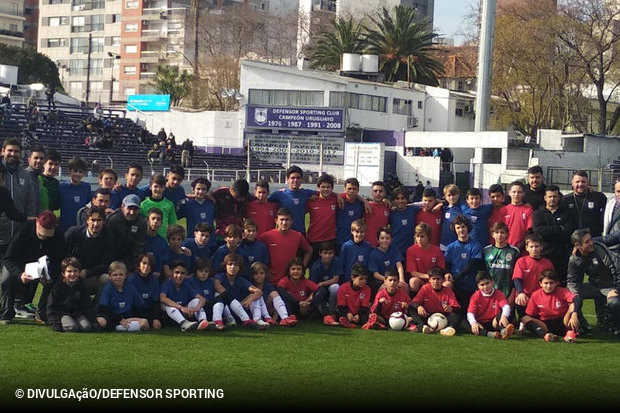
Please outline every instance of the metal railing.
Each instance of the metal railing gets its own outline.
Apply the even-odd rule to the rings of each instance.
[[[611,169],[601,168],[596,169],[584,169],[587,173],[590,186],[601,192],[613,192],[614,181],[616,176],[620,175],[620,171]],[[547,167],[546,175],[545,175],[547,185],[557,185],[562,190],[572,190],[571,181],[574,173],[577,168]]]
[[[199,177],[205,177],[212,182],[233,182],[239,179],[247,179],[247,170],[243,169],[227,169],[209,168],[207,163],[207,168],[185,168],[186,179],[189,181]],[[263,179],[271,183],[282,184],[286,182],[286,172],[284,168],[280,169],[251,169],[249,182],[256,182],[260,179]],[[163,170],[164,175],[171,169],[166,166]]]

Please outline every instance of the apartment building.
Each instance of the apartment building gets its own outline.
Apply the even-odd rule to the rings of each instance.
[[[12,46],[23,47],[25,41],[24,32],[24,24],[25,20],[24,13],[24,0],[2,0],[0,3],[0,43]]]

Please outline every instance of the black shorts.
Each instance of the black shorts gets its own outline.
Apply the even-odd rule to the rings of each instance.
[[[553,319],[545,320],[543,321],[547,327],[548,331],[550,333],[558,335],[563,336],[566,334],[567,330],[564,324],[563,319],[564,318],[555,318],[557,319]]]

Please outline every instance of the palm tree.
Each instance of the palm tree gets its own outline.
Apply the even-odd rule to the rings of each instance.
[[[363,49],[362,36],[362,27],[353,21],[352,17],[345,19],[338,18],[332,22],[332,30],[323,32],[318,35],[315,42],[308,49],[311,68],[327,70],[334,70],[339,68],[340,64],[340,58],[343,53],[361,53]]]
[[[155,77],[147,82],[160,94],[169,94],[171,103],[173,106],[177,106],[183,98],[189,95],[194,76],[185,70],[179,72],[179,68],[175,66],[171,66],[159,65],[156,70]]]
[[[380,61],[380,70],[385,73],[387,81],[409,80],[432,85],[438,85],[436,75],[443,72],[443,65],[431,56],[431,52],[437,50],[433,45],[432,40],[439,35],[432,31],[427,21],[416,20],[416,11],[412,8],[400,5],[395,7],[393,16],[385,7],[376,15],[369,15],[370,20],[374,23],[372,27],[364,27],[365,31],[366,52],[379,55]]]

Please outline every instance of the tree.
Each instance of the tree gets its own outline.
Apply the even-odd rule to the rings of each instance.
[[[49,86],[53,86],[58,90],[62,90],[62,86],[59,77],[58,68],[51,59],[31,48],[21,48],[0,44],[0,64],[17,66],[19,68],[18,75],[18,82],[22,84],[42,83]]]
[[[431,56],[432,51],[437,50],[432,43],[437,34],[432,31],[428,22],[424,20],[416,20],[416,10],[410,7],[398,5],[391,14],[385,6],[375,15],[368,16],[373,25],[364,27],[365,31],[366,52],[378,54],[380,61],[380,70],[385,73],[387,81],[410,80],[431,85],[438,85],[436,74],[441,73],[443,69],[442,64]]]
[[[596,98],[599,110],[597,130],[598,134],[605,134],[614,127],[620,115],[620,110],[616,110],[609,120],[607,110],[609,102],[620,85],[620,60],[617,55],[620,38],[620,31],[615,27],[620,18],[620,7],[614,2],[606,0],[571,0],[558,5],[558,13],[553,29],[558,38],[564,45],[575,53],[575,66],[586,74],[590,82],[594,85]]]
[[[169,66],[159,65],[156,70],[156,73],[153,80],[149,80],[149,85],[153,86],[159,94],[169,94],[171,103],[174,106],[178,106],[181,100],[189,95],[191,88],[191,84],[193,80],[193,75],[184,70],[179,73],[179,68],[175,66]]]
[[[337,19],[332,22],[331,30],[322,32],[315,38],[312,45],[308,48],[308,52],[311,68],[326,70],[335,70],[339,68],[341,55],[344,53],[361,53],[363,50],[363,44],[362,40],[363,28],[354,21],[351,16],[347,19]]]

